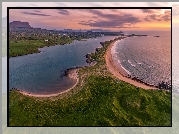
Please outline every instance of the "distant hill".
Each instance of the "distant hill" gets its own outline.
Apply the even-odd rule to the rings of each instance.
[[[29,24],[28,22],[14,21],[12,22],[10,22],[9,25],[9,29],[16,28],[32,28]]]

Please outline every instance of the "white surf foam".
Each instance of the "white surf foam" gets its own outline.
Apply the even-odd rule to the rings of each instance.
[[[132,65],[130,66],[134,66],[136,65],[132,64],[130,60],[127,61]]]

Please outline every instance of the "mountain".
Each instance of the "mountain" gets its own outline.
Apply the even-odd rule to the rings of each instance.
[[[28,22],[14,21],[12,22],[10,22],[9,25],[9,29],[16,28],[32,28],[29,24]]]

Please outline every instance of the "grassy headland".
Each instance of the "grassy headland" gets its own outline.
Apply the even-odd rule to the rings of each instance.
[[[104,56],[106,51],[112,40],[110,41],[106,41],[101,49],[98,49],[98,52],[93,53],[89,56],[98,63],[93,66],[88,67],[80,68],[78,73],[79,77],[79,82],[76,87],[72,90],[68,92],[55,97],[44,98],[32,97],[26,96],[15,90],[10,90],[9,103],[9,122],[10,126],[171,126],[171,92],[163,90],[145,90],[134,86],[125,82],[121,81],[111,74],[108,70],[106,65]]]

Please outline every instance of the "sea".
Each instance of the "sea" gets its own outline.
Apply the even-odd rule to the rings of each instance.
[[[171,89],[171,53],[171,31],[138,31],[128,32],[124,33],[126,34],[146,35],[148,36],[139,36],[129,37],[122,40],[116,42],[114,46],[112,47],[111,51],[113,59],[115,65],[123,75],[128,77],[135,78],[146,84],[153,86],[159,86],[159,84],[164,83],[162,84],[167,85],[166,89]],[[155,37],[158,36],[160,37]]]

